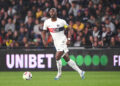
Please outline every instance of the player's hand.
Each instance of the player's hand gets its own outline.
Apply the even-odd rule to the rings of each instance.
[[[43,41],[43,45],[46,47],[47,47],[47,43],[44,39]]]
[[[67,40],[67,45],[70,45],[70,40]]]

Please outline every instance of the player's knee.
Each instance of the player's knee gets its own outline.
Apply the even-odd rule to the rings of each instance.
[[[64,58],[67,63],[70,59],[70,58],[65,56],[62,58]]]
[[[57,61],[61,59],[57,58],[56,58]]]
[[[65,60],[67,63],[70,59],[71,58],[66,58]]]
[[[60,57],[58,56],[54,57],[57,59],[55,60],[60,60]]]

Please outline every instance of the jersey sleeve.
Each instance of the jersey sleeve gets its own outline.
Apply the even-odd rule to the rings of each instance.
[[[48,25],[47,27],[47,21],[44,21],[43,30],[47,30]]]
[[[64,20],[63,19],[63,24],[65,29],[68,28],[68,25],[66,21]]]

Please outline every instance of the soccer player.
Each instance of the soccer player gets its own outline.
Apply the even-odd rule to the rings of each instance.
[[[56,8],[51,8],[49,12],[51,18],[50,18],[46,20],[45,20],[43,28],[42,36],[42,40],[45,47],[47,47],[47,44],[45,39],[46,37],[46,30],[48,29],[53,39],[54,43],[54,45],[57,51],[55,56],[56,60],[56,61],[58,72],[55,78],[55,80],[59,80],[60,76],[61,78],[62,70],[62,63],[60,59],[62,58],[60,57],[63,57],[70,67],[71,67],[79,73],[82,79],[84,79],[84,76],[85,72],[80,69],[79,68],[74,61],[69,58],[69,56],[68,51],[69,51],[67,47],[67,44],[70,44],[70,40],[71,36],[69,31],[68,34],[68,38],[66,37],[64,33],[64,29],[68,27],[68,25],[65,20],[61,19],[57,17],[57,12]]]

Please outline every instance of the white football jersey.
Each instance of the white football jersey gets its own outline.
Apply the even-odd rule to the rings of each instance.
[[[68,26],[68,25],[65,20],[58,18],[57,19],[57,20],[53,22],[50,17],[49,19],[45,20],[43,28],[43,30],[47,30],[47,28],[50,32],[54,41],[64,40],[62,39],[66,40],[67,39],[64,33],[64,26]]]

